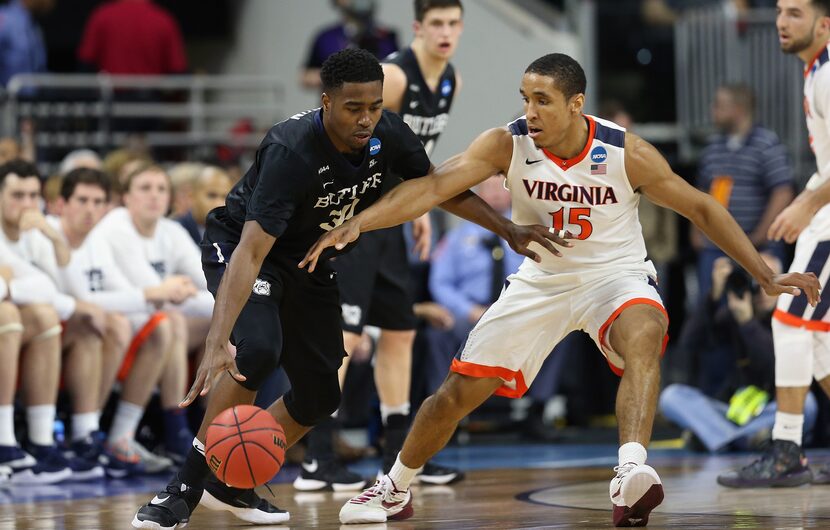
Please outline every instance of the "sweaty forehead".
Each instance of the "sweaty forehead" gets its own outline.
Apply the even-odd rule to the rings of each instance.
[[[334,91],[333,96],[337,99],[346,102],[358,102],[368,104],[374,103],[376,101],[382,99],[383,87],[381,80],[362,83],[345,83],[340,87]]]

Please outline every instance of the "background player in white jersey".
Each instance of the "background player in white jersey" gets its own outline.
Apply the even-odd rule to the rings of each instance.
[[[69,250],[64,240],[47,221],[40,208],[41,183],[37,169],[33,164],[13,160],[0,168],[0,207],[2,218],[0,238],[10,250],[48,275],[51,282],[57,285],[59,270],[69,261]],[[100,307],[58,292],[54,299],[54,305],[64,325],[60,340],[65,356],[59,365],[62,369],[66,388],[72,399],[72,432],[82,439],[98,429],[100,368],[102,363],[102,339],[108,333],[106,317]],[[102,477],[105,470],[95,462],[78,459],[88,465],[73,468],[74,477],[80,479]],[[89,385],[89,377],[96,378],[96,385]]]
[[[165,420],[165,447],[167,454],[175,459],[182,458],[190,449],[193,436],[188,427],[184,411],[177,406],[185,394],[188,375],[188,353],[203,346],[213,307],[213,298],[206,289],[206,282],[201,270],[199,249],[181,225],[164,217],[169,207],[171,196],[170,178],[161,167],[144,163],[126,177],[123,198],[125,207],[113,209],[102,221],[94,237],[100,238],[109,245],[120,269],[132,284],[141,288],[161,286],[168,278],[173,277],[187,286],[188,294],[179,304],[167,304],[161,308],[170,320],[173,330],[173,348],[161,380],[161,403]]]
[[[663,499],[662,484],[655,470],[645,464],[659,387],[659,359],[663,350],[668,319],[654,285],[654,270],[647,258],[636,210],[640,194],[685,216],[750,272],[769,295],[805,292],[811,304],[818,302],[818,282],[813,274],[773,275],[735,221],[718,203],[677,176],[653,146],[609,122],[582,114],[586,81],[581,65],[564,54],[549,54],[534,61],[525,72],[520,89],[527,114],[506,128],[492,129],[479,136],[465,152],[450,159],[429,176],[399,186],[374,205],[321,238],[300,263],[313,269],[320,252],[328,246],[341,247],[359,237],[359,233],[408,220],[499,172],[506,173],[513,200],[513,221],[550,224],[555,231],[573,232],[578,240],[572,247],[541,254],[535,262],[527,260],[473,330],[441,388],[423,404],[392,470],[370,489],[346,503],[339,514],[342,523],[376,522],[409,517],[413,512],[409,484],[419,468],[446,444],[460,420],[494,393],[515,397],[522,396],[552,348],[569,332],[581,328],[590,334],[615,372],[622,375],[616,406],[620,440],[619,465],[609,487],[615,526],[644,526],[651,512]]]
[[[110,452],[122,465],[111,465],[110,474],[125,474],[135,468],[123,464],[140,463],[144,471],[151,473],[163,471],[173,464],[169,459],[153,454],[135,441],[135,433],[146,406],[169,359],[173,340],[172,327],[165,314],[155,310],[168,302],[178,302],[190,295],[189,282],[172,276],[159,285],[140,288],[130,283],[120,270],[108,244],[95,234],[94,228],[107,211],[111,182],[104,173],[94,169],[80,168],[71,171],[62,178],[59,198],[61,217],[48,219],[71,249],[71,260],[61,271],[59,286],[65,293],[97,305],[107,312],[107,317],[118,329],[117,340],[104,340],[105,362],[102,371],[99,399],[102,405],[106,402],[116,376],[122,380],[121,394],[107,442]],[[89,454],[101,449],[96,440],[72,437],[75,454]]]
[[[365,324],[381,328],[374,363],[374,373],[384,431],[383,472],[390,469],[403,442],[410,422],[410,387],[413,345],[417,320],[413,312],[412,281],[402,226],[374,232],[361,239],[353,251],[340,257],[333,265],[338,275],[343,316],[344,343],[347,354],[351,354],[359,345]],[[457,48],[463,26],[463,9],[460,0],[415,0],[413,29],[415,36],[410,46],[386,59],[382,66],[384,74],[383,103],[385,109],[398,113],[423,144],[428,156],[447,123],[454,96],[459,90],[460,78],[449,61]],[[334,420],[328,420],[315,427],[308,437],[309,452],[294,486],[302,490],[333,488],[339,491],[363,489],[365,482],[361,477],[342,468],[334,459],[331,437]],[[464,478],[459,470],[428,462],[418,477],[424,483],[445,484]],[[431,241],[430,217],[428,213],[413,221],[415,250],[423,261],[429,256]],[[341,385],[348,365],[348,356],[340,370]],[[401,180],[394,176],[384,187],[389,189]]]
[[[795,256],[789,271],[814,272],[824,285],[830,275],[828,260],[830,256],[830,128],[830,55],[827,48],[830,37],[830,0],[778,0],[776,24],[782,52],[796,55],[805,63],[804,108],[811,145],[816,157],[817,171],[791,205],[781,212],[770,227],[768,236],[772,241],[783,239],[789,243],[797,242]],[[773,316],[773,333],[776,361],[776,401],[778,405],[772,435],[773,442],[761,457],[743,468],[727,472],[718,477],[719,484],[732,487],[796,486],[810,482],[830,484],[830,468],[827,464],[811,471],[801,448],[805,398],[814,377],[825,392],[830,396],[830,299],[826,299],[815,308],[808,307],[801,299],[785,295],[780,298]]]

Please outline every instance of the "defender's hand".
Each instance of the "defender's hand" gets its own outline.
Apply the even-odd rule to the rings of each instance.
[[[813,212],[804,204],[800,202],[794,202],[780,212],[771,225],[768,231],[768,238],[773,241],[778,241],[782,239],[788,243],[794,243],[800,234],[809,224],[813,217]]]
[[[193,385],[183,400],[180,402],[179,407],[185,407],[192,403],[199,395],[203,396],[207,394],[216,376],[226,371],[237,381],[242,382],[247,378],[239,372],[235,360],[235,355],[231,352],[230,345],[226,340],[218,345],[213,346],[208,342],[205,353],[197,371]]]
[[[537,262],[541,262],[541,257],[536,253],[530,250],[528,247],[530,243],[535,242],[543,246],[554,255],[561,257],[561,252],[552,244],[554,243],[562,247],[573,247],[573,244],[567,240],[576,238],[568,231],[564,232],[563,237],[558,235],[548,227],[540,225],[518,225],[511,222],[508,226],[508,233],[505,239],[510,246],[515,252],[528,257]]]
[[[432,237],[431,223],[428,212],[412,221],[413,237],[415,241],[413,252],[418,254],[421,261],[426,261],[429,257],[431,247]]]
[[[760,285],[769,296],[776,296],[782,294],[791,294],[798,297],[802,292],[806,295],[811,306],[815,307],[820,300],[820,285],[817,278],[813,272],[807,273],[791,273],[781,274],[773,276],[770,283]]]
[[[317,241],[309,250],[303,259],[298,265],[299,268],[303,268],[309,265],[308,272],[312,272],[315,270],[319,257],[326,248],[333,247],[338,250],[342,250],[350,243],[357,240],[360,234],[360,225],[353,219],[322,235]]]

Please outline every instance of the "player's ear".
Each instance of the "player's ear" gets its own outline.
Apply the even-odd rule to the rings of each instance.
[[[418,37],[422,26],[421,22],[417,20],[415,20],[412,27],[413,29],[413,34]]]
[[[570,108],[571,112],[577,114],[581,114],[584,106],[584,94],[579,93],[571,97],[570,104]]]
[[[324,112],[328,112],[330,111],[331,99],[327,93],[323,92],[321,96],[321,101],[323,109]]]

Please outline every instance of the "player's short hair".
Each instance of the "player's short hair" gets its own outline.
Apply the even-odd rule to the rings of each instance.
[[[85,184],[100,187],[104,192],[108,202],[112,187],[111,181],[108,175],[102,171],[89,168],[77,168],[68,172],[62,179],[60,190],[60,196],[67,201],[70,199],[78,185]]]
[[[124,180],[121,184],[121,191],[126,194],[130,191],[132,184],[136,177],[142,174],[150,172],[156,172],[164,174],[170,187],[170,193],[172,196],[172,185],[169,173],[161,166],[151,161],[147,161],[139,164],[128,174],[124,178]]]
[[[360,49],[348,48],[330,55],[324,62],[320,73],[324,93],[340,88],[345,83],[365,83],[377,81],[383,82],[384,77],[382,68],[376,57],[366,50]]]
[[[750,114],[754,114],[755,104],[755,94],[752,88],[743,83],[729,83],[722,86],[719,88],[728,92],[734,103],[742,107]]]
[[[812,0],[812,3],[815,8],[821,12],[823,16],[830,16],[830,0]]]
[[[552,53],[539,58],[532,62],[525,71],[525,73],[533,73],[546,76],[553,78],[557,87],[564,95],[566,99],[578,94],[584,94],[585,92],[587,83],[584,71],[578,62],[568,55],[559,53]]]
[[[36,165],[35,164],[22,159],[14,159],[0,165],[0,188],[4,187],[6,177],[11,174],[15,174],[22,178],[31,177],[35,177],[41,180],[41,175]]]
[[[429,10],[443,8],[450,8],[457,7],[461,9],[463,14],[463,6],[460,0],[414,0],[414,6],[415,20],[422,22]]]

